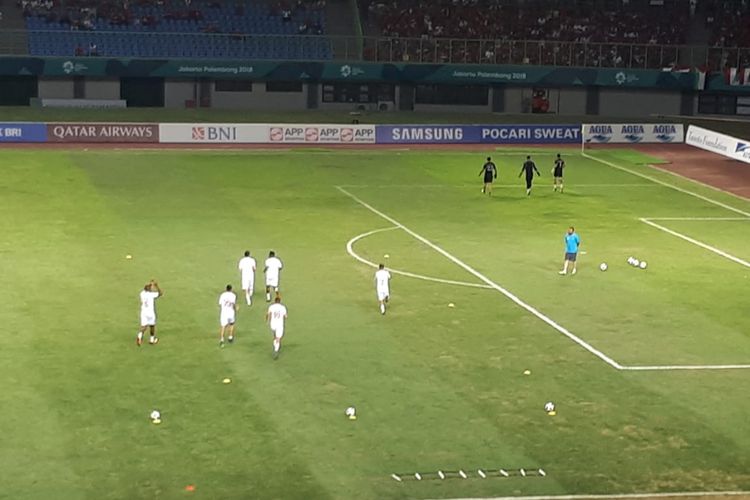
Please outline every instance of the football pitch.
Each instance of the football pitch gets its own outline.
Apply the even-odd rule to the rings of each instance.
[[[480,193],[484,152],[304,149],[293,151],[211,151],[3,150],[0,265],[3,277],[0,348],[1,499],[259,498],[340,499],[439,498],[750,490],[749,378],[750,374],[750,202],[644,165],[654,159],[629,150],[561,151],[567,161],[565,194],[552,192],[550,171],[556,150],[501,150],[492,154],[500,173],[492,198]],[[261,262],[271,249],[284,261],[280,292],[290,313],[280,359],[271,359],[271,334],[265,323],[261,268],[256,278],[255,305],[240,307],[235,344],[218,348],[218,296],[228,282],[239,288],[237,262],[246,248]],[[157,301],[159,345],[136,347],[139,291],[150,278],[158,279],[165,295]],[[583,240],[576,275],[560,276],[565,229],[573,224]],[[388,314],[379,315],[371,265],[383,262],[393,273]],[[542,171],[529,198],[517,175],[525,154],[531,153]],[[152,425],[147,417],[153,408],[162,411],[162,425]],[[646,270],[627,265],[631,256],[648,262]],[[352,404],[360,418],[350,422],[343,413]],[[557,404],[556,417],[543,411],[548,400]]]

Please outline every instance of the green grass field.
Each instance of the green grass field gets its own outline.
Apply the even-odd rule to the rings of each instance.
[[[749,266],[750,202],[642,166],[647,157],[626,151],[599,151],[596,157],[736,209],[732,210],[569,151],[565,195],[551,192],[551,150],[535,153],[542,175],[529,199],[516,176],[524,151],[498,150],[500,177],[493,199],[481,196],[478,173],[484,155],[456,152],[332,151],[267,152],[3,151],[0,269],[3,277],[0,348],[1,499],[261,499],[427,498],[683,491],[750,490],[749,370],[631,370],[638,367],[750,364]],[[239,311],[237,343],[219,350],[217,297],[226,283],[238,284],[237,261],[247,247],[261,258],[273,248],[283,260],[282,293],[290,314],[281,359],[271,360],[271,337],[263,322],[262,275],[256,279],[256,305]],[[407,228],[379,231],[352,244],[357,255],[399,271],[465,284],[448,284],[393,273],[390,312],[380,316],[372,283],[373,270],[347,254],[346,242],[366,232],[394,227],[393,220]],[[160,344],[137,348],[138,292],[149,278],[158,278],[166,294],[158,302]],[[578,275],[560,277],[563,232],[574,223],[583,240]],[[580,340],[578,344],[492,288],[473,287],[488,281],[516,296]],[[470,479],[392,480],[391,473],[467,470]],[[642,217],[736,257],[733,261],[638,220]],[[547,477],[498,477],[500,469],[544,468]],[[635,270],[625,262],[629,255],[649,261],[648,270]],[[414,233],[473,270],[473,274],[418,239]],[[147,416],[154,407],[162,411],[163,424],[151,425]],[[581,342],[613,359],[619,370],[585,349]],[[547,400],[557,403],[558,415],[550,418],[542,408]],[[356,422],[343,417],[349,404],[358,407]],[[485,480],[476,475],[479,468],[495,472]],[[390,222],[354,199],[392,218]]]

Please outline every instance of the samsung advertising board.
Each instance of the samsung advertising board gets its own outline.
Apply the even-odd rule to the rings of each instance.
[[[581,142],[580,126],[576,125],[377,125],[376,130],[376,140],[378,144],[574,144]]]

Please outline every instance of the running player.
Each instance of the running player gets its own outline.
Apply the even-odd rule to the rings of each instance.
[[[250,255],[250,251],[244,251],[244,257],[239,260],[238,268],[241,273],[241,284],[242,288],[245,293],[246,301],[248,306],[252,304],[252,299],[254,288],[254,284],[256,265],[256,260]]]
[[[580,244],[580,239],[573,226],[570,226],[564,238],[566,250],[563,270],[558,273],[561,275],[566,275],[568,270],[569,264],[571,261],[573,266],[571,274],[576,274],[576,265],[577,255]]]
[[[563,193],[563,171],[565,167],[565,161],[562,159],[560,154],[557,154],[552,171],[554,179],[553,184],[553,191],[557,191],[559,186],[560,193]]]
[[[158,343],[158,339],[155,335],[156,316],[155,305],[155,300],[164,294],[155,280],[152,280],[143,287],[145,288],[140,292],[140,302],[141,306],[140,317],[140,327],[137,333],[136,343],[139,347],[142,343],[143,335],[147,328],[150,330],[149,344],[153,345]]]
[[[272,287],[277,294],[279,291],[279,285],[280,271],[283,267],[282,262],[276,256],[274,251],[270,251],[268,257],[265,261],[264,267],[264,271],[266,278],[266,302],[271,302],[271,289]]]
[[[236,294],[232,290],[232,285],[227,285],[224,292],[220,295],[218,303],[220,307],[220,347],[224,347],[225,333],[228,333],[228,340],[231,344],[234,339],[234,330],[236,311],[238,310]]]
[[[378,269],[375,274],[376,291],[378,300],[379,301],[381,314],[385,315],[386,309],[386,304],[389,300],[389,283],[391,276],[389,272],[385,269],[383,264],[379,264]]]
[[[526,184],[526,188],[527,196],[529,196],[531,192],[532,185],[534,173],[538,176],[541,176],[534,162],[532,161],[530,156],[527,156],[518,177],[525,173]]]
[[[484,185],[482,189],[482,193],[487,193],[490,197],[492,194],[492,183],[497,177],[497,170],[496,165],[492,162],[491,157],[487,157],[486,162],[483,166],[479,174],[480,176],[484,173]]]
[[[287,309],[281,302],[281,298],[279,294],[276,294],[274,303],[269,306],[266,315],[266,321],[268,322],[273,334],[273,360],[278,358],[281,345],[281,341],[284,335],[284,331],[285,321],[287,317]]]

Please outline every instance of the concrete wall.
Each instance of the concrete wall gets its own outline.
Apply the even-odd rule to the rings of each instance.
[[[196,83],[192,81],[178,80],[165,80],[165,107],[170,108],[184,108],[187,100],[197,100],[196,89]]]
[[[85,87],[85,98],[90,99],[120,99],[120,83],[119,79],[94,79],[86,78],[84,83]]]
[[[306,109],[307,103],[307,85],[303,83],[302,92],[267,92],[265,82],[254,82],[252,88],[252,92],[220,92],[215,90],[215,86],[211,84],[211,106],[217,108],[250,109],[281,110],[302,110]]]
[[[586,114],[586,94],[587,90],[584,88],[565,88],[559,90],[558,108],[557,111],[560,115],[578,115],[578,116]]]
[[[637,90],[626,90],[607,88],[601,88],[599,95],[599,115],[604,116],[629,117],[645,116],[652,114],[679,115],[681,108],[681,91]]]
[[[45,98],[70,99],[74,98],[74,84],[72,79],[58,78],[40,78],[38,80],[38,98]]]

